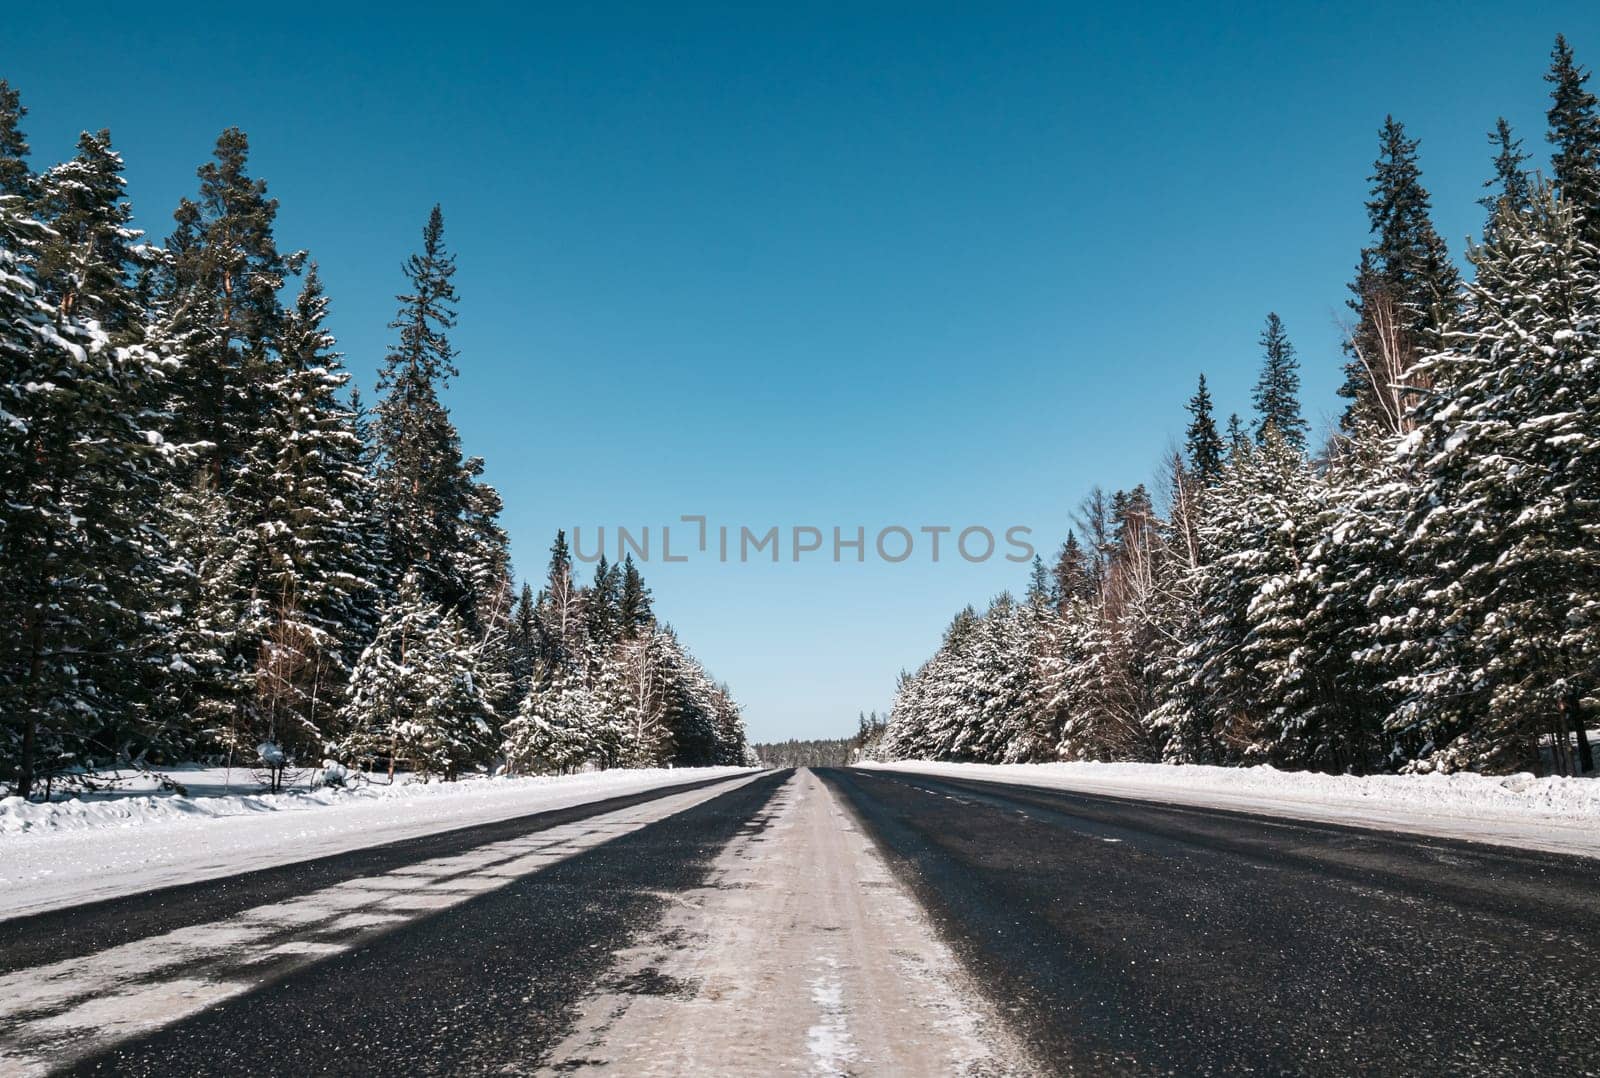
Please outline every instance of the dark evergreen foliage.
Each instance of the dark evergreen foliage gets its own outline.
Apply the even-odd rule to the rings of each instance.
[[[1587,242],[1600,246],[1600,106],[1593,92],[1587,88],[1591,73],[1580,66],[1564,36],[1558,35],[1552,53],[1552,66],[1545,80],[1552,84],[1550,105],[1547,116],[1549,126],[1548,139],[1556,148],[1552,158],[1552,179],[1562,200],[1573,212]]]
[[[152,768],[211,755],[273,775],[331,757],[452,779],[468,771],[749,762],[736,703],[655,618],[638,568],[601,565],[591,590],[573,585],[564,540],[543,599],[515,588],[500,499],[479,458],[467,458],[439,392],[456,373],[454,265],[436,206],[413,256],[374,415],[365,412],[326,325],[328,302],[314,264],[289,307],[281,297],[305,258],[277,247],[277,204],[249,170],[249,140],[236,128],[223,132],[164,250],[143,245],[123,192],[122,163],[106,131],[82,134],[74,158],[36,175],[29,169],[20,95],[0,81],[0,636],[0,790],[28,797],[90,785],[102,768]],[[551,595],[562,592],[559,636]]]
[[[1289,446],[1304,450],[1308,426],[1301,415],[1299,398],[1300,382],[1298,361],[1278,314],[1269,313],[1260,341],[1263,352],[1263,363],[1252,398],[1258,415],[1255,432],[1257,443],[1264,445],[1270,432],[1275,432]]]
[[[1213,414],[1213,403],[1206,384],[1205,375],[1200,374],[1196,392],[1187,405],[1191,418],[1186,434],[1185,448],[1187,467],[1190,475],[1203,487],[1211,487],[1220,478],[1224,461],[1224,445],[1217,429]]]

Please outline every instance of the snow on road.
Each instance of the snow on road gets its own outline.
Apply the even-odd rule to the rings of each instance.
[[[0,918],[9,917],[320,857],[440,831],[566,807],[656,788],[746,772],[740,768],[617,770],[559,777],[467,780],[454,783],[372,786],[307,793],[180,798],[171,796],[98,799],[29,805],[15,797],[0,802],[0,844]]]
[[[863,766],[985,781],[995,781],[1435,836],[1600,858],[1600,780],[1589,778],[1539,778],[1529,774],[1486,776],[1477,774],[1352,776],[1282,771],[1266,766],[1243,767],[1087,762],[994,765],[921,761],[859,764]]]
[[[674,794],[445,857],[430,859],[249,909],[220,921],[193,925],[64,961],[0,976],[0,1073],[21,1076],[40,1075],[112,1044],[170,1023],[316,962],[330,960],[399,925],[459,904],[713,798],[756,776],[735,774],[729,781]]]
[[[971,985],[959,962],[830,790],[810,771],[792,777],[736,839],[720,853],[707,886],[675,896],[679,904],[653,932],[622,952],[604,986],[587,1001],[575,1030],[551,1057],[544,1074],[596,1071],[639,1076],[714,1075],[994,1075],[1034,1073],[1002,1023]]]

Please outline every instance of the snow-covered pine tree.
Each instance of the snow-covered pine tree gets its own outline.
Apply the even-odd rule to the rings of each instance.
[[[479,676],[476,644],[459,615],[427,597],[418,571],[407,572],[396,595],[385,610],[375,638],[363,652],[354,669],[340,723],[346,733],[339,749],[344,758],[368,764],[382,760],[392,776],[401,763],[423,775],[455,779],[462,769],[487,759],[492,743],[491,711]]]
[[[144,705],[142,688],[155,654],[151,586],[167,569],[165,538],[151,524],[173,453],[162,434],[161,387],[170,369],[145,344],[132,279],[140,257],[123,193],[121,160],[105,132],[81,138],[77,157],[34,180],[21,177],[14,159],[4,170],[7,186],[37,191],[36,211],[29,213],[15,193],[0,193],[0,417],[5,428],[4,479],[0,481],[0,708],[7,730],[1,746],[16,793],[28,797],[42,775],[95,760],[127,760],[173,747],[161,743]],[[14,151],[20,141],[11,118],[0,121],[0,146]],[[0,91],[0,108],[21,115],[16,96]]]
[[[1162,547],[1153,575],[1151,601],[1145,605],[1147,652],[1144,658],[1144,676],[1148,678],[1153,706],[1143,722],[1160,748],[1161,758],[1169,762],[1213,762],[1217,752],[1203,730],[1185,726],[1183,720],[1190,712],[1180,659],[1181,648],[1194,634],[1197,617],[1195,585],[1199,568],[1210,554],[1202,532],[1208,500],[1214,496],[1212,487],[1200,485],[1186,466],[1184,454],[1173,453],[1167,469],[1170,509],[1161,527]]]
[[[670,626],[662,626],[660,632],[666,725],[671,733],[674,752],[673,763],[678,766],[706,766],[715,762],[717,755],[713,685],[703,668],[683,646]]]
[[[185,482],[170,487],[159,514],[177,557],[176,569],[164,583],[160,628],[168,675],[159,683],[153,705],[172,726],[189,725],[198,744],[223,751],[231,764],[253,760],[257,732],[256,651],[268,625],[267,609],[251,585],[250,570],[255,563],[251,531],[236,519],[226,498],[208,483]]]
[[[484,468],[481,458],[473,457],[466,462],[467,490],[456,562],[456,577],[464,583],[467,593],[462,617],[479,644],[479,668],[486,680],[484,688],[497,715],[511,715],[522,699],[517,690],[518,658],[511,620],[515,603],[508,535],[499,520],[504,505],[498,490],[480,479]]]
[[[730,687],[724,682],[716,682],[712,696],[713,724],[716,740],[715,763],[725,766],[738,766],[743,764],[747,755],[748,746],[742,713],[732,694]]]
[[[1402,451],[1417,479],[1404,524],[1405,578],[1396,590],[1384,636],[1404,701],[1391,718],[1392,730],[1424,739],[1434,751],[1422,762],[1425,767],[1499,770],[1536,764],[1538,737],[1554,735],[1558,757],[1600,692],[1600,564],[1594,556],[1600,525],[1600,279],[1600,252],[1585,240],[1573,208],[1543,186],[1534,192],[1529,213],[1499,220],[1488,243],[1471,254],[1478,271],[1465,308],[1446,338],[1449,346],[1424,364],[1434,386]],[[1593,762],[1580,756],[1576,765],[1587,770]]]
[[[1547,139],[1556,148],[1552,160],[1552,178],[1557,193],[1573,214],[1586,241],[1600,247],[1600,107],[1593,92],[1586,87],[1591,74],[1579,66],[1565,37],[1558,34],[1552,53],[1552,66],[1545,79],[1552,85]]]
[[[200,185],[197,199],[182,199],[174,215],[177,227],[168,241],[161,304],[166,316],[162,334],[184,357],[171,386],[177,441],[209,444],[195,462],[204,479],[225,492],[272,403],[264,392],[273,380],[274,350],[283,330],[285,312],[279,296],[288,277],[299,272],[305,252],[280,253],[273,235],[278,203],[267,196],[266,181],[248,176],[249,141],[243,131],[231,127],[218,136],[213,159],[197,169]]]
[[[1018,604],[1008,592],[995,598],[982,618],[960,693],[973,731],[971,748],[974,758],[982,762],[1008,762],[1020,759],[1033,747],[1026,739],[1029,723],[1028,707],[1037,696],[1030,679],[1032,667],[1027,629],[1027,604]]]
[[[506,722],[501,750],[509,773],[521,775],[571,773],[593,761],[601,750],[596,738],[598,719],[596,701],[579,674],[569,671],[536,687],[524,700],[515,717]]]
[[[249,737],[270,742],[301,758],[319,757],[330,734],[354,662],[369,636],[366,602],[378,569],[364,545],[372,531],[365,516],[373,502],[353,413],[338,398],[349,380],[325,323],[328,305],[315,264],[311,265],[294,308],[284,317],[276,350],[281,360],[268,368],[271,378],[259,391],[271,404],[243,456],[229,499],[250,534],[247,580],[263,608],[259,639],[254,642],[256,700],[252,712],[262,723]]]
[[[34,176],[27,162],[29,147],[21,126],[28,109],[21,103],[20,92],[0,77],[0,199],[9,197],[16,200],[11,207],[12,213],[21,213],[33,194]]]
[[[1270,430],[1264,446],[1234,452],[1209,507],[1202,534],[1209,551],[1194,577],[1195,615],[1186,644],[1177,655],[1177,670],[1165,677],[1166,705],[1159,717],[1164,729],[1180,731],[1190,744],[1213,746],[1228,758],[1268,759],[1277,735],[1261,663],[1270,659],[1273,651],[1260,641],[1250,648],[1258,623],[1252,616],[1253,606],[1270,582],[1293,572],[1297,564],[1293,525],[1294,509],[1311,480],[1303,455]]]
[[[1371,651],[1380,614],[1372,604],[1399,576],[1400,515],[1410,495],[1406,477],[1392,456],[1393,437],[1369,427],[1348,437],[1306,494],[1314,517],[1311,545],[1273,602],[1280,611],[1295,611],[1290,627],[1293,660],[1276,668],[1269,690],[1287,735],[1286,758],[1329,771],[1363,773],[1402,762],[1409,749],[1386,742],[1382,722],[1396,702],[1387,687],[1390,677],[1380,657]]]
[[[463,582],[469,596],[462,613],[472,629],[484,637],[506,633],[514,601],[508,534],[499,521],[505,505],[498,491],[482,479],[485,465],[481,457],[472,457],[465,462],[466,496],[456,556],[456,576]]]
[[[1305,448],[1308,426],[1301,414],[1299,363],[1279,315],[1270,312],[1260,339],[1264,359],[1252,397],[1258,416],[1255,426],[1257,445],[1264,444],[1268,429],[1274,429],[1288,445],[1303,452]]]
[[[1417,152],[1418,140],[1407,137],[1403,125],[1390,116],[1380,131],[1380,152],[1374,166],[1368,212],[1373,243],[1362,251],[1349,305],[1358,317],[1346,346],[1349,357],[1340,394],[1351,401],[1341,419],[1341,430],[1349,434],[1368,424],[1397,433],[1410,397],[1396,398],[1395,387],[1407,380],[1419,356],[1438,347],[1441,328],[1456,309],[1460,278],[1430,218],[1430,196],[1422,184]]]
[[[439,394],[458,373],[448,333],[456,324],[455,257],[444,248],[442,211],[435,205],[423,232],[423,249],[409,258],[404,268],[410,290],[398,297],[400,308],[390,328],[399,331],[399,340],[386,356],[379,377],[380,400],[376,410],[377,478],[385,518],[389,557],[406,571],[415,570],[426,593],[438,603],[464,611],[472,595],[462,572],[463,515],[467,512],[472,478],[462,454],[460,437]]]
[[[1277,466],[1257,474],[1274,484],[1251,503],[1255,518],[1233,566],[1246,569],[1254,590],[1242,612],[1246,635],[1234,660],[1243,672],[1241,683],[1254,686],[1259,724],[1252,753],[1279,766],[1339,771],[1367,769],[1374,746],[1362,738],[1360,699],[1347,688],[1353,668],[1351,626],[1344,616],[1354,615],[1358,626],[1367,614],[1360,600],[1341,604],[1333,600],[1346,585],[1336,556],[1343,548],[1318,549],[1327,512],[1341,509],[1327,483],[1319,482],[1285,445],[1263,448],[1263,459],[1276,452],[1281,459],[1261,463]]]
[[[1497,119],[1495,130],[1489,134],[1489,141],[1496,151],[1493,161],[1493,176],[1483,184],[1490,192],[1477,201],[1489,212],[1484,234],[1487,238],[1496,218],[1504,211],[1513,214],[1525,213],[1528,207],[1531,190],[1531,181],[1524,165],[1530,157],[1521,150],[1522,141],[1514,136],[1507,120],[1502,116]]]

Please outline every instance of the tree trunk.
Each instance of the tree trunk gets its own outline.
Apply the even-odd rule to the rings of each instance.
[[[1589,742],[1579,694],[1576,687],[1567,689],[1562,706],[1577,736],[1578,772],[1582,774],[1592,773],[1595,768],[1593,751]]]
[[[23,693],[25,714],[15,782],[17,796],[28,799],[34,786],[37,761],[38,713],[31,705],[32,691]],[[35,606],[27,630],[30,652],[28,684],[30,690],[36,690],[42,672],[43,632],[43,616],[41,611]]]

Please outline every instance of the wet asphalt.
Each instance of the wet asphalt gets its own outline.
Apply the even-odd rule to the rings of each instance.
[[[1600,862],[1468,843],[994,783],[890,772],[822,769],[818,773],[839,793],[991,997],[1047,1068],[1056,1073],[1207,1074],[1579,1074],[1600,1072]]]
[[[745,828],[790,772],[774,772],[696,806],[516,880],[500,889],[406,924],[351,952],[330,959],[77,1063],[66,1073],[132,1075],[440,1074],[517,1074],[533,1072],[572,1025],[579,1002],[605,977],[615,951],[657,920],[673,893],[704,884],[714,857],[725,843]],[[479,845],[504,829],[494,826],[462,832],[457,839]],[[586,806],[585,816],[618,807],[613,801]],[[304,890],[327,885],[323,876]]]

